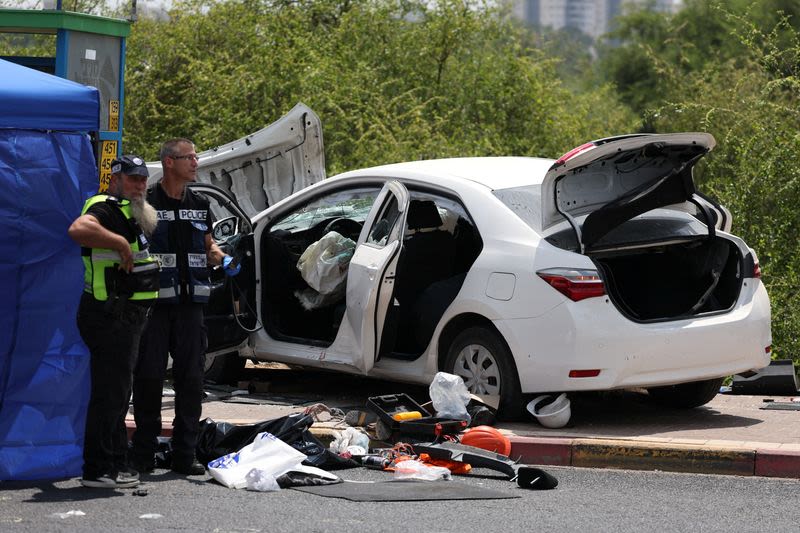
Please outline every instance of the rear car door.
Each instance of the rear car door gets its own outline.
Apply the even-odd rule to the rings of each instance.
[[[362,235],[349,266],[347,285],[347,305],[346,316],[360,350],[364,372],[369,372],[378,356],[378,350],[384,330],[387,311],[393,297],[398,259],[400,255],[409,202],[409,192],[399,181],[390,181],[383,187],[365,224],[366,231]]]

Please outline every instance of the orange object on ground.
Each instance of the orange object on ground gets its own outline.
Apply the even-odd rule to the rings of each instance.
[[[498,430],[491,426],[482,425],[466,429],[459,439],[462,444],[472,446],[507,456],[511,453],[511,446],[510,439],[504,435]]]
[[[420,461],[428,465],[448,468],[453,474],[468,474],[472,468],[470,464],[462,462],[444,459],[433,459],[427,454],[423,453],[418,456]]]

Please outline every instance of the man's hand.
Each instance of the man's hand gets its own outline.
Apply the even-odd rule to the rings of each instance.
[[[121,246],[117,249],[120,255],[120,263],[119,268],[124,271],[130,273],[133,268],[133,254],[129,243],[123,238],[122,239],[124,242],[124,246]]]
[[[222,266],[224,271],[226,275],[230,276],[234,276],[238,274],[241,270],[241,266],[238,262],[234,262],[234,258],[229,255],[224,255],[222,262]]]

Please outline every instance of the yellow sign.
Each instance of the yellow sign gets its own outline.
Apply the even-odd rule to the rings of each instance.
[[[105,192],[107,189],[110,181],[111,171],[111,163],[117,156],[118,146],[118,142],[105,140],[101,145],[101,155],[99,173],[100,171],[99,184],[99,188],[98,192]]]
[[[109,110],[108,131],[119,131],[119,100],[109,100]]]

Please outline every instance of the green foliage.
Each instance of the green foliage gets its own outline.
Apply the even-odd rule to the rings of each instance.
[[[728,27],[730,47],[743,51],[736,57],[716,57],[693,69],[675,58],[649,56],[649,68],[659,75],[659,98],[651,103],[654,107],[647,111],[647,122],[654,131],[706,131],[714,134],[718,144],[698,173],[701,188],[719,199],[733,213],[734,231],[756,250],[760,259],[765,282],[772,301],[774,352],[777,357],[800,359],[800,301],[795,293],[800,280],[800,247],[796,244],[800,229],[800,163],[795,156],[800,150],[800,80],[798,73],[800,54],[800,35],[787,19],[780,19],[768,28],[753,18],[722,10],[717,15],[724,20],[713,23]]]
[[[800,3],[795,0],[684,0],[682,9],[673,15],[653,11],[645,8],[632,11],[617,20],[616,30],[609,34],[607,44],[600,47],[601,52],[597,70],[601,79],[612,83],[619,89],[622,99],[638,113],[643,113],[649,108],[659,105],[663,97],[661,73],[657,64],[663,63],[679,69],[683,73],[701,71],[707,66],[725,64],[734,69],[742,68],[756,50],[742,39],[737,33],[745,21],[757,28],[775,28],[785,15],[791,23],[779,26],[773,42],[777,47],[785,48],[795,29],[800,27]]]
[[[278,118],[300,100],[319,113],[325,128],[326,157],[330,174],[355,167],[409,159],[466,155],[526,154],[556,156],[586,139],[630,130],[637,124],[630,113],[617,104],[610,88],[601,86],[589,94],[575,95],[558,80],[553,59],[522,45],[522,31],[482,2],[446,0],[438,2],[389,0],[354,2],[332,0],[268,2],[234,0],[216,3],[193,2],[177,5],[168,23],[141,19],[129,38],[125,145],[153,157],[162,139],[172,136],[192,136],[201,148],[224,143],[253,131]]]
[[[0,34],[0,56],[37,57],[54,57],[55,53],[56,43],[55,36],[43,34],[1,33]]]

